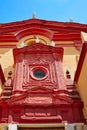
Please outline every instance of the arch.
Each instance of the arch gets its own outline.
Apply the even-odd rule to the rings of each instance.
[[[42,35],[50,39],[52,39],[53,35],[54,32],[48,29],[46,29],[38,27],[29,27],[31,28],[24,29],[20,31],[17,33],[16,32],[16,36],[17,40],[19,40],[24,37],[30,35]]]

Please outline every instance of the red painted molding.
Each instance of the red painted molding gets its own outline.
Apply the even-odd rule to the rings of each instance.
[[[35,27],[31,27],[26,29],[21,30],[17,33],[16,34],[17,39],[19,40],[24,37],[30,35],[42,35],[48,37],[50,39],[52,39],[53,35],[54,32],[48,29],[41,28]]]
[[[6,23],[4,24],[0,24],[0,31],[2,32],[6,30],[7,33],[7,30],[5,29],[13,30],[17,31],[18,28],[25,27],[30,27],[28,26],[33,25],[40,26],[41,27],[42,26],[50,28],[48,29],[53,29],[58,30],[56,29],[60,28],[60,30],[64,29],[68,31],[71,30],[72,32],[72,30],[76,32],[85,31],[87,32],[87,24],[83,24],[71,22],[63,22],[51,21],[39,19],[30,19],[26,20],[17,22]]]
[[[16,48],[16,43],[15,45],[11,44],[0,44],[0,48]]]
[[[14,35],[0,35],[0,42],[18,42],[18,41]]]
[[[80,57],[77,68],[75,75],[74,81],[77,82],[80,75],[81,69],[83,65],[84,60],[87,52],[87,43],[84,43],[82,49]]]
[[[80,40],[81,42],[81,34],[79,33],[75,33],[69,32],[71,33],[59,33],[61,34],[56,33],[54,34],[53,39],[55,41],[69,41]]]
[[[31,19],[27,20],[18,22],[9,23],[5,24],[0,24],[0,37],[1,35],[0,39],[2,42],[5,41],[17,41],[17,37],[19,39],[27,35],[34,34],[40,34],[45,36],[51,39],[53,38],[54,41],[59,40],[65,41],[66,39],[66,41],[73,40],[71,41],[76,40],[80,40],[81,42],[81,37],[80,35],[81,31],[87,32],[87,25],[85,24],[74,23],[68,22],[61,22],[51,21],[36,19]],[[12,34],[13,32],[13,36]]]

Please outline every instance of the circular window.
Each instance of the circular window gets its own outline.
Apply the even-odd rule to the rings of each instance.
[[[46,78],[47,76],[47,72],[48,72],[46,68],[39,66],[41,67],[35,67],[32,69],[30,75],[31,73],[32,78],[38,80],[42,80]]]
[[[44,71],[40,70],[35,70],[33,73],[34,77],[39,78],[43,78],[47,75],[46,74]]]

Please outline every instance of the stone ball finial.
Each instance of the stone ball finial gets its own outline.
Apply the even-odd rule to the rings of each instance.
[[[36,19],[36,14],[35,11],[32,15],[32,19]]]

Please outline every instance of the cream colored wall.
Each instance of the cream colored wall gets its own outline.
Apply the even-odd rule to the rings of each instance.
[[[82,100],[84,104],[84,111],[83,109],[84,113],[84,114],[87,120],[87,53],[85,57],[85,58],[81,71],[77,84],[77,88],[80,94]]]
[[[63,60],[63,65],[64,75],[66,75],[66,70],[70,70],[69,71],[71,75],[71,78],[73,81],[75,73],[77,65],[76,60],[76,55],[64,55]]]
[[[82,43],[83,42],[87,42],[87,33],[83,32],[81,32]]]
[[[63,65],[64,75],[66,75],[66,70],[69,70],[71,75],[71,78],[73,81],[75,73],[77,66],[79,58],[80,52],[78,50],[77,51],[75,47],[64,47],[64,52],[63,61]]]
[[[11,67],[11,65],[12,67],[14,63],[13,58],[13,53],[12,49],[8,48],[4,49],[0,49],[0,63],[4,72],[5,72],[5,70]]]
[[[74,47],[64,47],[64,55],[80,55],[80,51],[79,51]]]
[[[14,71],[13,66],[14,63],[13,58],[13,53],[11,48],[4,48],[0,49],[0,63],[2,67],[5,77],[6,79],[8,76],[8,72],[11,71],[13,72]],[[1,91],[1,87],[0,88],[0,93]],[[1,83],[0,85],[1,86]]]

